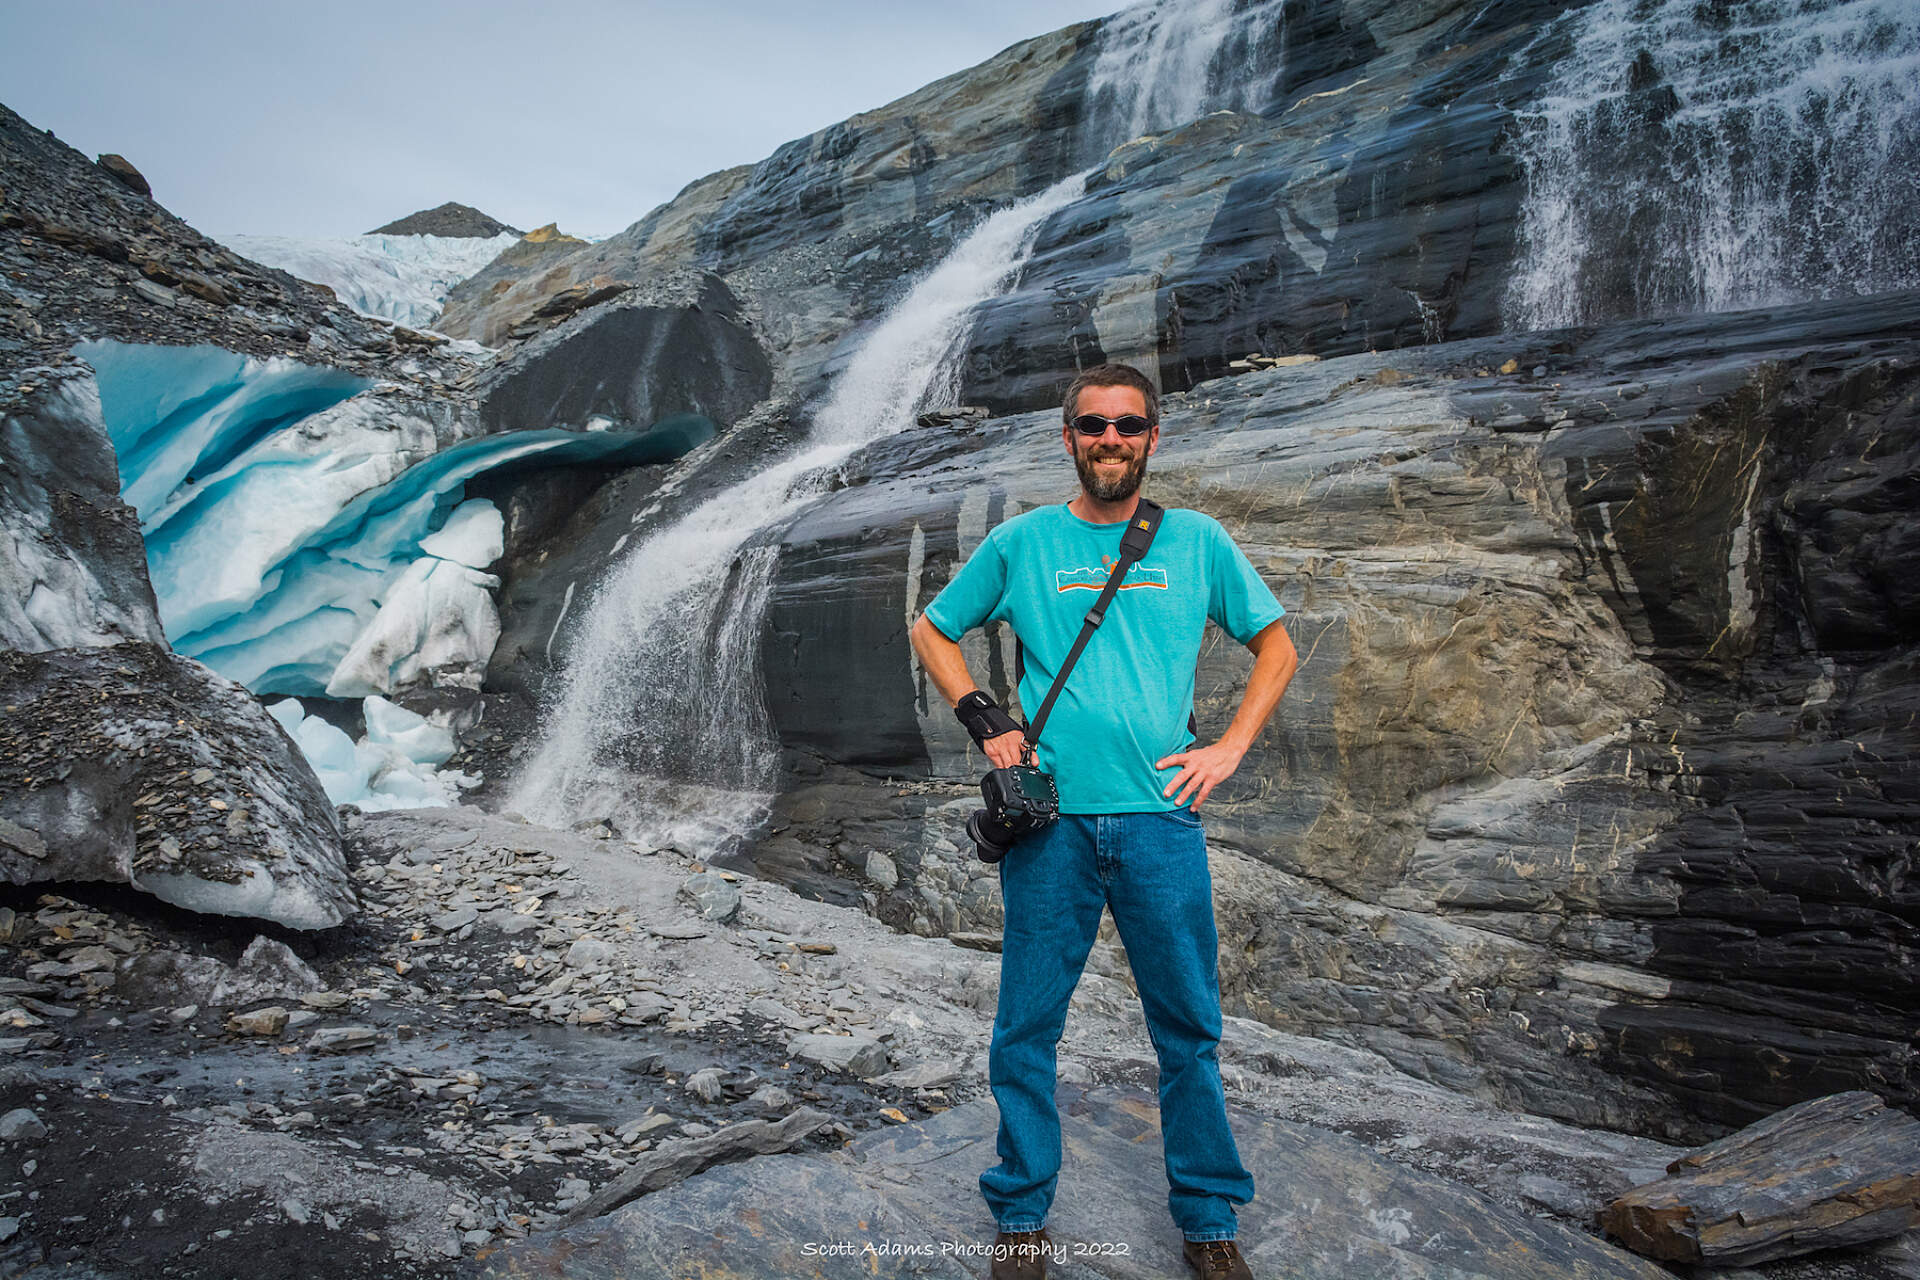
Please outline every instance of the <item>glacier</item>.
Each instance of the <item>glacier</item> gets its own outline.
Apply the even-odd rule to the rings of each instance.
[[[338,238],[311,238],[258,235],[230,235],[220,238],[222,243],[251,260],[330,287],[341,302],[357,311],[416,328],[432,328],[453,285],[476,273],[521,237],[511,232],[488,238],[421,235],[367,235]]]
[[[168,347],[98,340],[73,348],[93,369],[102,419],[119,461],[121,495],[138,516],[160,623],[171,646],[261,696],[365,698],[369,736],[358,744],[304,712],[288,726],[333,795],[361,795],[371,802],[445,803],[451,794],[401,728],[382,736],[394,718],[374,705],[414,684],[477,688],[501,629],[493,598],[500,580],[485,571],[504,552],[504,517],[491,501],[465,498],[468,481],[505,470],[580,463],[635,464],[670,460],[710,435],[675,419],[647,431],[534,429],[448,440],[471,428],[451,411],[341,371],[281,358],[253,358],[210,346]]]

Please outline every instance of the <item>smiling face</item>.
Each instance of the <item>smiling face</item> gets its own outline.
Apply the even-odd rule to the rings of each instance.
[[[1070,424],[1064,428],[1063,437],[1086,493],[1100,502],[1124,501],[1137,491],[1144,476],[1148,457],[1156,450],[1159,433],[1158,424],[1142,435],[1125,437],[1110,425],[1100,437],[1085,436]],[[1081,389],[1074,407],[1074,414],[1095,414],[1108,418],[1148,414],[1144,395],[1136,388],[1124,386],[1092,386]]]

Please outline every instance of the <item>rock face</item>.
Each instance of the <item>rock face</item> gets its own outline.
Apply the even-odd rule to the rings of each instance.
[[[96,879],[124,883],[195,911],[259,917],[304,930],[337,925],[356,909],[333,809],[293,745],[245,690],[154,644],[132,643],[31,654],[0,650],[0,760],[0,874],[13,883]]]
[[[487,303],[519,282],[544,276],[547,268],[579,251],[587,242],[561,232],[551,223],[528,234],[500,254],[484,268],[455,285],[435,326],[452,337],[473,339],[489,345],[501,345],[510,335],[529,336],[541,327],[537,314],[514,318],[509,322],[488,309]],[[613,283],[610,277],[579,286],[569,279],[560,288],[601,288]],[[542,311],[552,302],[550,293],[534,311]],[[476,318],[484,315],[488,319],[476,324]]]
[[[490,238],[506,233],[521,234],[521,230],[503,223],[470,206],[454,202],[448,202],[432,209],[419,211],[367,232],[371,235],[427,235],[469,238]]]
[[[1897,871],[1920,835],[1911,583],[1919,571],[1903,514],[1920,446],[1920,295],[1446,344],[1218,379],[1171,400],[1148,488],[1158,500],[1219,516],[1282,599],[1302,665],[1274,723],[1208,809],[1223,937],[1222,990],[1235,1013],[1370,1048],[1425,1079],[1578,1122],[1704,1135],[1837,1087],[1870,1087],[1899,1103],[1917,1097],[1912,1051],[1915,891]],[[872,886],[881,918],[921,933],[992,930],[999,907],[991,877],[957,846],[980,760],[907,649],[905,627],[995,522],[1073,492],[1052,417],[1042,414],[892,436],[863,455],[857,476],[788,529],[763,639],[768,702],[791,766],[756,862],[788,883],[862,885],[871,850],[886,852],[899,884]],[[1233,645],[1209,643],[1198,675],[1200,734],[1219,734],[1233,714],[1249,659]],[[974,633],[965,647],[973,673],[1004,703],[1015,702],[1009,637]],[[871,784],[847,768],[932,783],[919,793]]]
[[[1116,357],[1148,366],[1168,390],[1189,388],[1249,352],[1342,354],[1496,332],[1524,177],[1502,142],[1514,125],[1514,107],[1546,74],[1534,41],[1564,7],[1525,3],[1485,10],[1373,0],[1363,3],[1247,4],[1230,19],[1144,10],[1026,40],[979,66],[783,147],[757,166],[713,174],[610,240],[517,271],[501,263],[487,287],[450,302],[447,331],[498,341],[560,289],[610,281],[640,282],[661,269],[693,265],[721,274],[759,319],[782,362],[801,384],[833,366],[919,264],[936,259],[991,208],[1090,168],[1087,195],[1051,221],[1020,284],[982,312],[964,362],[963,403],[1037,408],[1060,370]],[[1156,40],[1170,50],[1160,63],[1143,53]]]
[[[0,525],[8,536],[8,552],[0,558],[0,648],[30,651],[131,640],[164,643],[136,515],[121,499],[119,477],[94,381],[76,369],[42,374],[42,382],[23,384],[12,408],[0,410]]]
[[[644,431],[678,415],[704,418],[708,434],[719,424],[732,425],[770,392],[772,369],[725,284],[711,275],[691,273],[679,280],[658,282],[555,329],[517,351],[514,361],[482,385],[481,422],[489,430],[510,430],[530,424],[584,428],[597,419],[597,429]]]
[[[991,1162],[997,1114],[990,1099],[980,1099],[903,1130],[870,1133],[831,1154],[771,1156],[713,1169],[594,1220],[483,1255],[478,1275],[500,1278],[565,1274],[585,1280],[633,1275],[670,1256],[689,1267],[739,1277],[980,1276],[987,1270],[995,1228],[978,1194],[977,1177]],[[1562,1225],[1510,1211],[1460,1185],[1392,1163],[1350,1138],[1315,1128],[1238,1113],[1231,1115],[1239,1155],[1256,1179],[1256,1199],[1239,1210],[1241,1245],[1255,1274],[1315,1280],[1428,1276],[1521,1280],[1546,1274],[1576,1280],[1660,1280],[1665,1270]],[[1048,1230],[1056,1247],[1049,1272],[1118,1277],[1180,1274],[1178,1235],[1163,1209],[1167,1187],[1152,1096],[1119,1089],[1068,1087],[1058,1095],[1067,1157]]]

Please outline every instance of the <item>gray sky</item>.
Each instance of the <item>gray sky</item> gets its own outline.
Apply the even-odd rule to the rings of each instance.
[[[0,0],[0,101],[89,156],[119,151],[144,172],[162,204],[208,234],[354,235],[418,209],[457,199],[525,229],[556,220],[567,231],[605,236],[625,227],[698,176],[766,156],[779,145],[985,59],[1015,41],[1120,8],[1125,0],[945,0],[888,5],[837,0],[783,4],[762,0],[558,0],[546,5],[496,0],[250,0]]]

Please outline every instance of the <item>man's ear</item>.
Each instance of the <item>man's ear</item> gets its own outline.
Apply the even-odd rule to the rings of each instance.
[[[1157,446],[1160,436],[1160,428],[1157,423],[1149,430],[1147,453],[1150,456],[1157,451]]]

